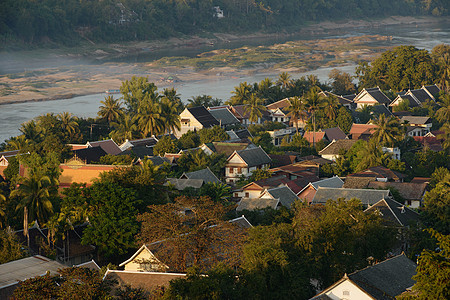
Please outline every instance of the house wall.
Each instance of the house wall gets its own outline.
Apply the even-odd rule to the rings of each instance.
[[[345,300],[343,299],[350,300],[370,300],[374,299],[370,297],[357,286],[350,281],[346,280],[336,286],[331,290],[325,293],[327,296],[334,300]]]
[[[336,159],[340,156],[335,154],[331,154],[329,155],[321,155],[322,158],[327,159],[332,161],[336,161]]]
[[[307,187],[307,188],[297,195],[299,199],[307,201],[308,204],[310,204],[315,196],[316,191],[311,185]]]
[[[87,183],[88,185],[92,184],[94,179],[99,178],[100,173],[110,171],[119,166],[107,165],[109,166],[103,165],[87,165],[81,166],[59,165],[62,172],[59,179],[60,187],[66,187],[75,182],[80,183]]]
[[[141,272],[146,271],[154,271],[158,272],[166,270],[165,269],[164,265],[150,252],[145,249],[143,249],[133,260],[126,264],[125,265],[125,271],[137,271]]]
[[[180,131],[176,130],[173,134],[178,138],[185,133],[189,131],[194,131],[199,130],[203,128],[203,125],[199,122],[197,120],[186,108],[180,115],[180,120],[186,119],[190,121],[186,122],[181,122]]]
[[[376,100],[371,97],[370,94],[366,93],[359,99],[358,99],[356,103],[357,107],[357,108],[361,108],[365,105],[367,105],[371,106],[379,104]]]

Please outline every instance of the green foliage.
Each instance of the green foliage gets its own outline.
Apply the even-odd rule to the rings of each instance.
[[[351,128],[353,124],[353,121],[351,113],[347,108],[343,107],[340,107],[338,111],[338,115],[336,119],[337,126],[341,129],[344,133],[349,134]]]
[[[161,138],[154,147],[153,149],[154,153],[154,155],[158,155],[163,156],[167,153],[177,153],[178,149],[176,143],[170,136],[166,135]]]
[[[332,80],[331,84],[332,88],[332,92],[337,95],[345,95],[352,94],[356,92],[356,88],[354,83],[352,81],[352,77],[349,73],[343,72],[337,69],[332,69],[334,70],[331,70],[328,76]]]
[[[136,199],[133,190],[109,183],[95,183],[91,188],[90,208],[95,211],[89,219],[91,225],[84,230],[82,240],[82,244],[92,244],[98,247],[98,251],[107,257],[124,254],[129,249],[135,246],[134,236],[139,231],[139,227],[136,221],[136,216],[138,212],[137,207],[140,201]]]
[[[100,164],[109,165],[129,165],[133,162],[134,158],[129,155],[114,155],[108,154],[101,157],[99,162]]]
[[[11,181],[12,181],[14,177],[16,177],[19,173],[19,161],[16,156],[8,158],[8,165],[6,169],[3,172],[6,180]]]
[[[11,229],[0,230],[0,264],[6,263],[12,261],[25,257],[25,254],[23,250],[23,246],[18,242],[16,237],[14,233]]]
[[[216,125],[211,128],[202,128],[202,129],[198,131],[199,137],[200,135],[200,142],[201,144],[205,143],[216,142],[224,141],[229,139],[229,137],[225,130],[220,127]]]
[[[443,234],[450,234],[450,175],[448,174],[437,183],[435,188],[425,194],[424,199],[423,215],[426,223],[430,227]]]
[[[414,153],[408,152],[402,155],[402,160],[406,162],[406,164],[410,166],[409,170],[409,174],[414,177],[416,176],[421,177],[430,177],[435,170],[440,167],[450,168],[450,161],[448,158],[448,154],[444,152],[446,151],[436,152],[429,149],[423,149]]]
[[[201,142],[200,141],[200,137],[196,132],[192,131],[189,131],[184,134],[178,139],[178,148],[183,149],[189,149],[194,148],[200,146]]]

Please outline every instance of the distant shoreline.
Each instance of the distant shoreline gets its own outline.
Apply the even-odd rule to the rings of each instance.
[[[223,67],[211,68],[207,70],[195,70],[191,67],[175,67],[154,68],[151,63],[105,63],[97,65],[77,65],[65,67],[44,69],[40,71],[31,71],[25,76],[9,77],[0,75],[0,99],[0,105],[19,103],[50,101],[102,93],[106,90],[120,88],[121,82],[135,76],[148,76],[150,81],[158,84],[162,78],[168,75],[175,75],[181,78],[184,83],[206,80],[213,78],[227,78],[244,77],[256,72],[265,72],[269,70],[264,68],[242,69]],[[215,33],[215,39],[209,38],[191,37],[187,39],[172,38],[167,40],[128,43],[123,45],[111,44],[104,50],[91,48],[89,53],[79,54],[85,57],[97,58],[100,62],[107,59],[111,54],[127,56],[157,49],[160,50],[178,48],[182,49],[208,43],[265,38],[272,36],[291,36],[301,34],[309,35],[312,41],[327,32],[332,32],[352,28],[377,27],[399,25],[429,24],[443,21],[439,18],[427,17],[391,17],[383,19],[367,21],[363,20],[355,20],[332,22],[322,22],[306,26],[299,31],[290,33],[257,33],[246,35],[239,35]],[[279,70],[275,68],[271,72],[281,71],[285,70],[294,73],[302,70],[285,68]],[[64,54],[58,53],[56,56],[74,57],[69,53]],[[4,87],[10,88],[9,92]]]

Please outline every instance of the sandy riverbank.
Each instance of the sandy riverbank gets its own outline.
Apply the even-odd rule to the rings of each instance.
[[[379,49],[373,50],[363,44],[357,49],[352,49],[348,51],[325,51],[321,49],[315,49],[311,51],[306,51],[298,58],[315,63],[311,65],[306,64],[302,68],[285,66],[281,68],[268,64],[263,64],[250,68],[243,69],[226,67],[216,67],[200,70],[185,66],[169,67],[155,66],[151,63],[126,63],[80,64],[0,76],[0,104],[33,101],[41,101],[73,97],[83,95],[102,93],[106,90],[119,88],[122,81],[129,79],[134,75],[139,76],[148,76],[150,81],[154,82],[161,88],[170,84],[161,79],[173,74],[184,83],[196,81],[206,81],[219,78],[239,78],[258,72],[262,73],[287,71],[292,72],[298,72],[314,68],[318,65],[330,63],[330,57],[334,57],[334,62],[344,64],[362,59],[369,60],[379,54]],[[122,45],[116,44],[94,46],[77,50],[77,54],[72,53],[58,54],[72,59],[77,56],[94,57],[101,61],[113,56],[156,50],[176,48],[181,49],[209,43],[254,39],[276,35],[285,35],[302,34],[311,36],[310,44],[321,44],[313,37],[327,33],[336,34],[350,28],[363,27],[378,27],[383,26],[425,24],[439,21],[438,19],[427,17],[416,18],[410,17],[393,17],[385,19],[372,21],[323,22],[306,26],[296,33],[276,33],[272,34],[258,33],[243,36],[230,34],[211,34],[209,38],[193,37],[184,39],[174,38],[162,41],[154,41],[131,43]]]

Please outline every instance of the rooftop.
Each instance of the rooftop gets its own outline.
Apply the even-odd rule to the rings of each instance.
[[[356,140],[343,139],[341,140],[335,140],[333,141],[323,149],[319,151],[319,155],[338,155],[341,150],[347,151],[358,141]]]
[[[220,125],[219,121],[217,121],[209,111],[203,106],[198,106],[200,107],[187,108],[187,109],[197,121],[201,123],[205,128],[211,127],[216,125]]]
[[[336,200],[342,198],[346,200],[350,200],[354,198],[361,200],[362,204],[366,208],[376,203],[380,200],[391,197],[389,190],[380,190],[358,189],[337,188],[319,187],[312,201],[312,204],[325,204],[329,200]]]

